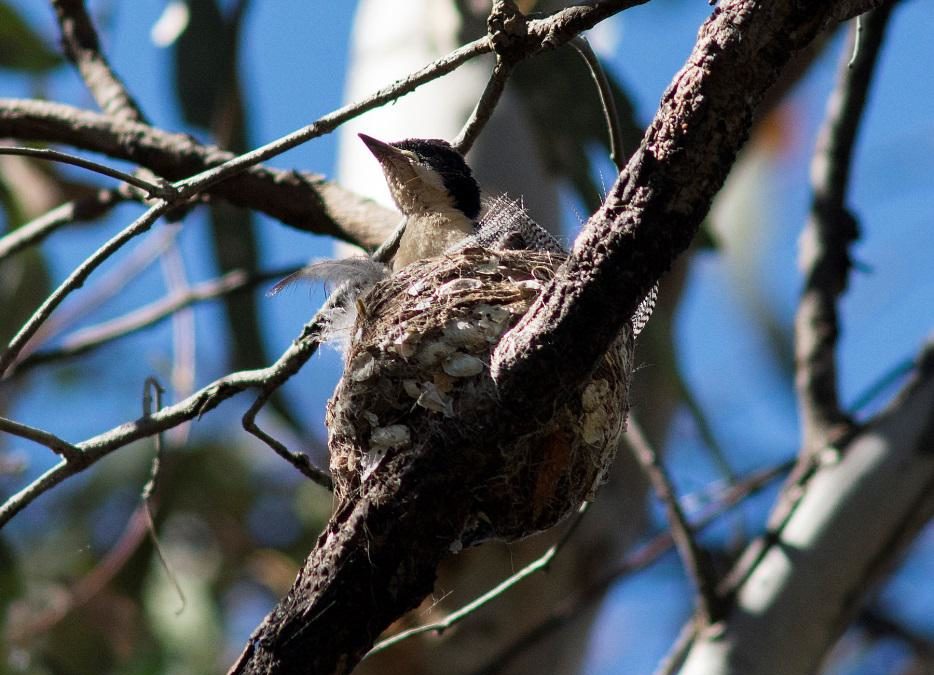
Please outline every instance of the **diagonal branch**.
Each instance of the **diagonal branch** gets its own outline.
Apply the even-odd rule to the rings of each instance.
[[[604,204],[579,237],[569,259],[517,327],[499,343],[491,369],[499,387],[496,408],[461,418],[418,439],[418,457],[409,461],[406,453],[396,453],[363,482],[356,500],[341,502],[290,590],[254,632],[230,673],[315,672],[348,672],[386,626],[430,592],[438,562],[454,547],[468,512],[469,488],[483,469],[463,462],[480,433],[504,443],[536,427],[566,392],[574,390],[620,334],[651,287],[690,242],[749,131],[755,108],[794,52],[806,46],[821,30],[879,0],[819,2],[803,7],[795,0],[734,0],[719,7],[701,30],[694,52],[667,91],[652,125]],[[569,24],[606,3],[562,9]],[[554,24],[551,36],[567,37],[566,26]],[[446,481],[453,464],[459,482]]]
[[[707,552],[700,546],[679,502],[673,485],[655,450],[645,437],[639,424],[630,416],[625,437],[639,463],[651,482],[657,497],[664,505],[672,537],[688,576],[697,592],[696,609],[700,626],[708,626],[721,618],[724,610],[724,603],[717,593],[715,572]]]
[[[805,47],[824,28],[838,19],[882,2],[878,0],[858,2],[825,2],[803,9],[791,2],[770,3],[763,7],[739,0],[721,5],[701,29],[693,52],[663,96],[659,109],[642,142],[595,215],[590,218],[576,242],[566,264],[514,330],[499,344],[491,367],[505,401],[509,401],[520,416],[542,409],[544,393],[556,387],[567,391],[589,373],[675,257],[688,246],[747,136],[755,109],[792,55]]]
[[[50,294],[10,341],[6,348],[0,354],[0,378],[2,378],[31,338],[66,296],[81,286],[91,273],[120,248],[132,239],[149,230],[159,217],[170,209],[170,203],[160,199],[156,204],[123,230],[106,242],[80,265]]]
[[[41,242],[56,230],[75,222],[93,220],[105,214],[120,202],[130,199],[129,194],[120,189],[98,190],[92,195],[67,202],[24,224],[0,238],[0,261],[9,256],[31,245]]]
[[[801,238],[801,261],[805,282],[795,319],[796,381],[803,431],[802,453],[811,454],[844,435],[852,428],[852,422],[840,408],[837,389],[836,346],[839,332],[836,301],[846,288],[851,263],[849,247],[859,236],[857,221],[846,206],[846,196],[855,143],[886,25],[894,4],[888,4],[863,17],[865,28],[860,38],[855,26],[851,29],[850,40],[857,50],[851,63],[852,48],[844,51],[840,63],[838,84],[827,105],[827,114],[820,132],[811,168],[813,197],[811,213]]]
[[[108,116],[58,103],[28,100],[0,99],[0,136],[69,145],[138,164],[169,180],[181,180],[207,168],[232,159],[235,155],[214,146],[201,144],[186,134],[173,133],[135,122],[116,120]],[[260,211],[291,226],[311,232],[333,236],[369,247],[377,246],[396,223],[398,216],[392,211],[360,197],[317,174],[261,167],[254,168],[213,188],[209,194],[226,200],[233,204]]]
[[[17,366],[16,373],[20,374],[33,367],[45,363],[71,358],[86,353],[103,345],[154,325],[181,310],[196,304],[253,288],[262,283],[281,278],[296,270],[292,268],[249,274],[242,270],[234,270],[220,277],[196,284],[181,293],[174,293],[118,317],[75,331],[63,339],[61,348],[37,352],[22,360]]]
[[[146,119],[139,106],[127,90],[124,84],[112,69],[101,51],[97,34],[82,0],[52,0],[62,36],[62,45],[65,55],[77,68],[82,78],[99,106],[107,115],[115,119],[146,123]]]

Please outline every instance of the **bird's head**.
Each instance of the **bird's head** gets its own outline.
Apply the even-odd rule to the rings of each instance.
[[[362,133],[358,135],[380,163],[394,201],[401,212],[407,216],[435,212],[457,212],[474,221],[479,215],[481,204],[480,189],[462,155],[443,139],[408,139],[391,143],[387,143]]]

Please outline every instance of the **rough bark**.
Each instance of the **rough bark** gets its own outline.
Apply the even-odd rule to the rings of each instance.
[[[418,462],[406,468],[391,494],[362,494],[358,502],[340,509],[309,558],[298,583],[255,634],[233,672],[247,673],[348,672],[378,632],[402,611],[417,604],[431,588],[436,564],[453,541],[449,523],[463,517],[460,494],[439,490],[430,470],[434,462],[455,462],[463,445],[479,434],[499,436],[515,433],[517,424],[531,424],[588,375],[650,288],[689,244],[748,133],[755,109],[792,54],[808,45],[823,28],[879,3],[822,2],[803,7],[792,1],[764,3],[740,0],[719,6],[701,30],[695,50],[666,93],[641,146],[574,247],[571,258],[520,325],[501,342],[492,371],[500,386],[500,404],[487,419],[462,420],[424,440],[426,451]],[[339,553],[342,565],[320,565]]]

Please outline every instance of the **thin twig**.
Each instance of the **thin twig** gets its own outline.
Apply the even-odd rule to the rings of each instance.
[[[241,172],[254,165],[271,158],[308,141],[330,132],[347,121],[373,109],[391,102],[424,84],[452,71],[472,58],[490,51],[485,39],[479,39],[465,45],[427,66],[358,102],[346,105],[322,117],[310,124],[251,151],[237,156],[215,167],[210,168],[175,184],[183,196],[189,196],[206,190],[217,183]]]
[[[272,387],[266,385],[242,418],[242,425],[246,431],[261,440],[282,458],[311,480],[330,491],[334,489],[333,481],[328,473],[314,465],[308,455],[303,453],[290,451],[285,445],[261,429],[255,422],[256,416],[269,399],[278,386]]]
[[[106,213],[119,203],[128,200],[129,196],[119,189],[98,190],[92,195],[67,202],[24,224],[0,238],[0,261],[29,246],[40,242],[59,228],[80,221],[93,220]]]
[[[46,431],[26,425],[4,417],[0,417],[0,430],[35,442],[47,447],[56,454],[64,458],[66,462],[81,463],[83,459],[81,450],[74,445]]]
[[[156,220],[171,208],[170,203],[160,199],[156,204],[149,209],[126,228],[109,240],[82,263],[53,291],[20,329],[0,355],[0,379],[4,375],[29,340],[67,295],[82,285],[89,275],[115,252],[130,240],[150,229]]]
[[[459,134],[452,142],[452,146],[462,154],[469,152],[477,137],[492,115],[503,93],[513,66],[498,56],[489,80],[481,96],[464,126]]]
[[[541,571],[547,571],[554,559],[576,530],[587,510],[590,502],[583,502],[575,518],[562,537],[541,556],[524,567],[484,594],[450,614],[442,621],[415,627],[401,632],[379,642],[366,654],[365,659],[394,645],[418,635],[433,632],[440,636],[447,630],[465,619],[528,577]]]
[[[598,92],[608,132],[608,139],[610,151],[610,157],[618,170],[622,171],[625,166],[626,159],[617,109],[610,84],[605,72],[589,42],[583,36],[579,35],[568,43],[581,57],[587,66]]]
[[[716,592],[717,581],[707,554],[698,544],[678,500],[672,484],[654,449],[648,442],[635,419],[630,415],[626,435],[626,439],[653,486],[656,494],[665,507],[672,535],[685,569],[697,592],[696,606],[700,621],[706,626],[720,619],[723,604]]]
[[[83,0],[52,0],[62,35],[62,45],[66,56],[77,68],[85,84],[102,110],[109,115],[115,118],[141,122],[147,122],[140,107],[127,90],[124,84],[113,71],[100,49],[98,37],[92,21],[86,11]]]
[[[249,274],[242,270],[234,270],[220,277],[193,285],[181,295],[175,294],[163,298],[118,317],[74,332],[63,339],[61,349],[36,352],[17,364],[16,374],[22,373],[39,364],[66,359],[81,355],[110,342],[127,336],[154,325],[178,312],[197,303],[216,299],[235,292],[247,290],[274,279],[280,279],[297,270],[292,268]]]
[[[150,469],[150,476],[141,493],[141,503],[145,514],[146,526],[155,551],[166,574],[180,599],[180,605],[175,614],[180,615],[187,603],[185,595],[171,566],[163,550],[155,529],[154,514],[156,510],[155,501],[155,495],[158,488],[163,452],[161,432],[154,435],[154,444],[155,452]],[[148,417],[155,411],[162,409],[162,396],[166,392],[156,378],[150,376],[145,380],[143,395],[143,416]]]
[[[858,52],[854,54],[852,65],[844,58],[839,69],[837,86],[828,103],[828,108],[811,165],[813,200],[810,215],[802,237],[802,266],[806,280],[795,319],[796,379],[803,430],[802,453],[810,454],[843,436],[853,425],[840,406],[837,388],[836,347],[839,330],[836,301],[846,288],[851,264],[849,245],[859,237],[857,221],[846,207],[846,195],[855,142],[873,73],[889,16],[895,3],[887,3],[865,15],[865,27]],[[858,39],[855,25],[851,31],[851,41]]]
[[[169,183],[157,184],[139,177],[78,156],[50,149],[34,148],[15,146],[6,146],[0,145],[0,155],[13,155],[29,157],[72,165],[82,168],[113,178],[117,179],[142,190],[151,198],[160,198],[172,201],[176,195],[176,189]]]
[[[663,658],[653,675],[674,675],[683,663],[688,652],[698,634],[698,625],[696,621],[691,621],[684,625],[677,638],[668,652]]]

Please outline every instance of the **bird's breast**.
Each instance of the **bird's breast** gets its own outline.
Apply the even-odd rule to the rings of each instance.
[[[460,213],[445,213],[439,212],[409,217],[396,254],[393,259],[393,270],[395,271],[417,260],[439,256],[475,232],[475,222]]]

